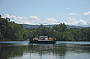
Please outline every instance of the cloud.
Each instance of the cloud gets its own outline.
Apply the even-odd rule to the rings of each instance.
[[[36,16],[17,16],[8,14],[4,14],[3,16],[4,18],[7,17],[11,19],[11,21],[15,21],[16,23],[23,24],[30,24],[34,25],[43,24],[58,24],[58,23],[57,19],[53,18],[50,18],[42,19]]]
[[[86,11],[88,12],[84,12],[83,15],[90,15],[90,11]]]
[[[77,13],[69,13],[69,15],[77,15]]]
[[[36,16],[28,16],[33,20],[38,20],[40,19]]]
[[[71,8],[64,8],[67,10],[71,10]]]
[[[58,20],[54,18],[47,18],[43,20],[43,23],[46,24],[59,24],[61,22],[58,22]]]
[[[70,25],[77,24],[77,23],[76,19],[71,17],[67,17],[67,20],[65,20],[65,23]]]
[[[80,19],[72,17],[64,17],[64,21],[63,19],[62,21],[56,18],[51,17],[53,18],[49,18],[41,19],[40,17],[34,16],[17,16],[8,14],[4,14],[3,16],[4,18],[7,17],[11,19],[11,21],[13,21],[19,24],[28,24],[35,25],[46,24],[44,25],[51,24],[56,24],[63,23],[63,22],[68,25],[86,25],[90,24],[90,23],[87,23],[89,22],[83,19]]]
[[[78,24],[83,25],[88,25],[88,22],[82,19],[81,18]]]
[[[67,18],[68,19],[63,22],[69,25],[88,25],[88,22],[82,19],[79,19],[71,17],[67,17]]]
[[[4,14],[3,17],[5,18],[6,17],[10,18],[11,21],[15,21],[16,23],[23,24],[34,24],[35,21],[39,19],[37,16],[17,16],[8,14]]]

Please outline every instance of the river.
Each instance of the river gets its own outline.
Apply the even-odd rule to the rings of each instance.
[[[13,44],[9,42],[10,44],[4,42],[0,42],[0,59],[90,59],[90,42],[71,42],[59,41],[55,44],[26,44],[26,42],[25,42],[21,44]],[[14,41],[13,43],[15,43]]]

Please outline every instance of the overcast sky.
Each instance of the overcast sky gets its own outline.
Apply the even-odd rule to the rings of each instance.
[[[0,0],[0,14],[4,16],[2,17],[9,17],[11,20],[17,22],[15,23],[26,24],[56,24],[64,22],[65,23],[69,25],[90,25],[90,0]]]

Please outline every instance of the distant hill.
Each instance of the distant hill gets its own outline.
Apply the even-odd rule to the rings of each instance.
[[[26,24],[22,24],[24,29],[28,29],[39,28],[40,25],[32,25]],[[85,28],[87,27],[80,26],[68,25],[67,26],[68,30],[70,28]],[[55,25],[42,25],[45,27],[53,27]]]
[[[41,26],[39,25],[34,25],[22,24],[23,26],[23,28],[28,29],[39,28]],[[45,27],[52,27],[54,25],[42,25]]]

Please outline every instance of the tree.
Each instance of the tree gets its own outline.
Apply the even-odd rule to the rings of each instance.
[[[66,31],[67,27],[64,23],[60,23],[59,25],[54,25],[53,28],[55,31],[62,32]]]
[[[1,19],[1,14],[0,17]]]
[[[0,37],[1,39],[0,40],[19,40],[20,39],[21,41],[22,37],[22,28],[23,30],[22,25],[17,24],[14,22],[10,21],[10,19],[8,18],[0,18]]]

